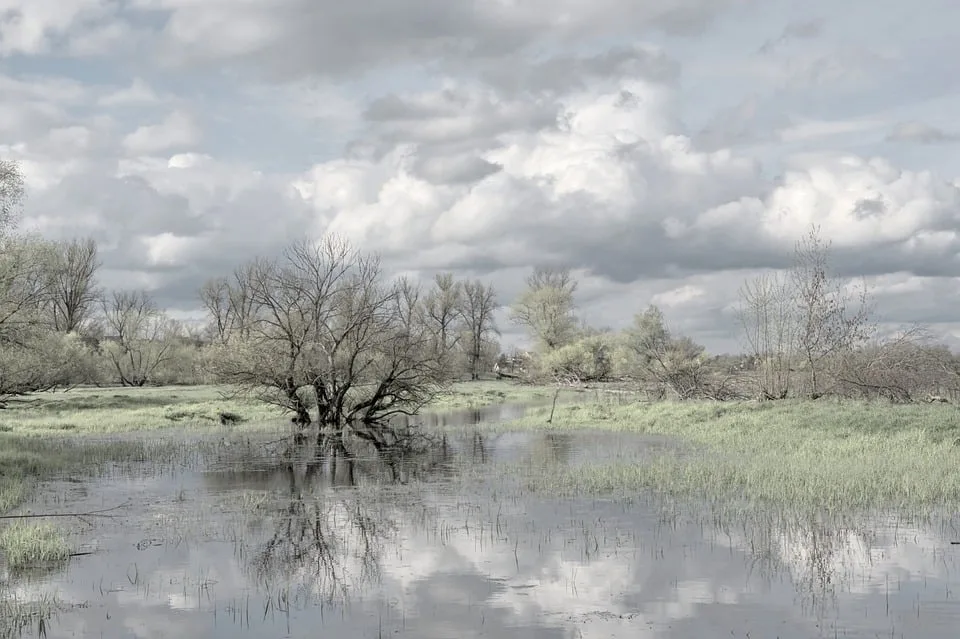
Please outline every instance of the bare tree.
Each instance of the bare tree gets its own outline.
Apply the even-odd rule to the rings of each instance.
[[[256,306],[252,293],[252,286],[258,262],[254,260],[234,270],[232,277],[215,277],[206,281],[199,291],[200,300],[210,316],[210,326],[208,330],[213,333],[213,338],[223,344],[231,333],[245,334],[251,324]]]
[[[538,266],[526,280],[527,288],[514,303],[511,309],[511,321],[528,329],[536,340],[548,350],[553,350],[571,342],[576,335],[578,323],[575,314],[574,295],[578,284],[572,276],[569,269],[553,269]]]
[[[765,274],[745,283],[739,291],[740,303],[738,313],[749,351],[758,364],[757,379],[759,394],[762,399],[785,399],[791,389],[792,373],[796,350],[797,320],[794,295],[790,280],[785,276]]]
[[[443,364],[449,366],[451,357],[460,339],[460,333],[458,329],[462,319],[463,286],[461,282],[456,281],[452,273],[441,273],[435,276],[433,286],[423,300],[423,314],[428,327],[434,335],[436,355]]]
[[[884,339],[843,352],[840,359],[837,376],[843,395],[867,398],[884,398],[896,402],[910,402],[922,399],[942,398],[946,394],[953,394],[960,390],[960,372],[955,359],[946,346],[936,343],[933,334],[924,326],[913,326]]]
[[[397,314],[406,331],[415,331],[424,321],[424,310],[421,300],[422,290],[419,283],[405,276],[397,279],[395,283],[397,295],[395,301]]]
[[[494,320],[494,314],[499,306],[495,289],[492,285],[485,285],[480,279],[463,283],[463,292],[460,312],[464,322],[467,339],[466,350],[468,357],[471,380],[478,380],[482,366],[484,347],[489,341],[490,335],[500,335]]]
[[[293,412],[295,421],[304,426],[312,421],[309,410],[315,406],[320,424],[333,433],[351,432],[378,445],[389,445],[393,432],[384,422],[393,415],[415,413],[442,387],[442,369],[432,351],[432,334],[403,308],[401,283],[383,283],[379,258],[361,254],[336,236],[329,236],[316,245],[302,241],[290,246],[279,260],[254,260],[246,271],[251,274],[247,285],[254,310],[242,334],[232,335],[216,354],[215,370],[219,379]]]
[[[101,294],[96,286],[95,275],[100,265],[97,258],[98,248],[96,243],[92,238],[55,242],[52,248],[52,262],[50,267],[47,304],[50,310],[51,322],[55,331],[67,333],[78,331],[91,314]]]
[[[825,370],[831,359],[865,341],[873,329],[868,323],[870,309],[865,284],[856,295],[856,307],[851,309],[854,301],[842,281],[831,276],[829,270],[829,255],[830,243],[820,239],[818,227],[812,227],[807,236],[797,243],[792,279],[797,306],[797,346],[807,377],[806,395],[815,399],[824,394]]]
[[[179,332],[179,326],[160,311],[145,291],[116,291],[102,302],[103,317],[108,335],[102,348],[112,365],[121,384],[125,386],[143,386],[150,382],[158,368],[168,360],[174,343],[173,339]]]
[[[230,285],[226,277],[215,277],[207,280],[202,286],[199,292],[200,300],[211,318],[211,328],[215,339],[222,343],[227,339],[233,320],[232,315],[230,293]]]
[[[16,225],[16,215],[25,195],[24,180],[19,164],[13,160],[0,159],[0,237],[5,236],[9,229]]]

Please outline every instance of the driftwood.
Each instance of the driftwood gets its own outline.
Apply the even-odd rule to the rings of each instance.
[[[77,518],[94,517],[112,518],[114,515],[105,514],[130,505],[130,500],[121,504],[110,508],[94,511],[70,513],[46,513],[28,514],[6,515],[0,515],[0,520],[23,519],[50,518],[77,517]]]

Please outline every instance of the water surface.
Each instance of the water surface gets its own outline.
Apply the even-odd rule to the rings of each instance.
[[[94,482],[56,481],[32,508],[38,511],[91,511],[127,503],[110,515],[70,524],[82,555],[60,569],[6,576],[21,600],[56,591],[64,609],[45,628],[48,637],[511,637],[781,637],[894,637],[925,638],[954,637],[960,624],[960,548],[948,542],[960,539],[960,520],[944,517],[921,524],[890,515],[837,522],[798,519],[771,512],[731,516],[701,504],[670,502],[651,494],[621,498],[556,498],[528,493],[519,473],[624,457],[642,460],[676,445],[668,440],[603,433],[485,433],[462,427],[422,455],[349,460],[308,451],[285,459],[275,437],[221,437],[186,447],[181,460],[116,469]],[[517,416],[520,407],[510,407],[431,418],[434,426]]]

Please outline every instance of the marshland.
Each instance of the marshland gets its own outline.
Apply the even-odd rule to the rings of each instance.
[[[353,443],[347,453],[294,439],[300,428],[275,415],[225,424],[208,417],[162,421],[145,408],[127,407],[140,428],[123,433],[106,416],[122,410],[118,396],[166,396],[168,413],[243,413],[241,402],[214,399],[216,389],[83,390],[70,408],[76,429],[57,429],[59,396],[39,395],[24,428],[3,433],[5,475],[14,468],[29,485],[12,514],[81,514],[76,517],[11,520],[2,527],[5,636],[69,636],[177,633],[187,636],[308,636],[319,628],[348,637],[401,636],[719,636],[832,636],[943,636],[958,620],[954,598],[960,532],[955,512],[960,486],[950,471],[960,430],[951,406],[877,403],[651,401],[638,395],[579,389],[556,389],[508,382],[466,382],[401,426],[416,422],[423,441],[391,452]]]
[[[4,235],[0,272],[0,636],[275,636],[414,637],[946,637],[960,621],[956,602],[960,561],[960,418],[956,406],[960,360],[920,326],[885,334],[873,319],[869,295],[830,275],[827,246],[814,230],[798,242],[793,270],[745,282],[737,305],[745,352],[718,356],[668,327],[664,312],[651,304],[621,331],[590,328],[576,312],[577,279],[566,269],[536,268],[508,309],[508,320],[526,333],[531,349],[502,352],[498,294],[488,282],[441,273],[428,282],[389,277],[379,259],[335,237],[294,243],[280,255],[254,258],[196,292],[206,316],[198,325],[173,320],[145,291],[100,290],[96,243]]]

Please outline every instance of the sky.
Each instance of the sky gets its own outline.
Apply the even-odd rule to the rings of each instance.
[[[579,279],[579,313],[596,327],[623,328],[651,302],[661,307],[671,328],[723,353],[742,350],[736,318],[737,290],[749,276],[789,265],[794,244],[813,223],[833,245],[832,261],[840,276],[867,278],[883,326],[924,322],[951,344],[960,345],[960,320],[952,309],[960,294],[960,121],[960,74],[959,3],[951,0],[496,0],[481,2],[362,0],[0,0],[0,157],[20,161],[29,187],[20,229],[53,238],[92,236],[100,243],[104,287],[149,290],[176,318],[198,317],[197,289],[208,277],[226,274],[254,255],[276,255],[291,241],[339,232],[362,250],[380,253],[388,272],[430,279],[441,270],[491,282],[509,305],[534,265],[570,267]],[[504,345],[523,345],[523,335],[500,313]]]

